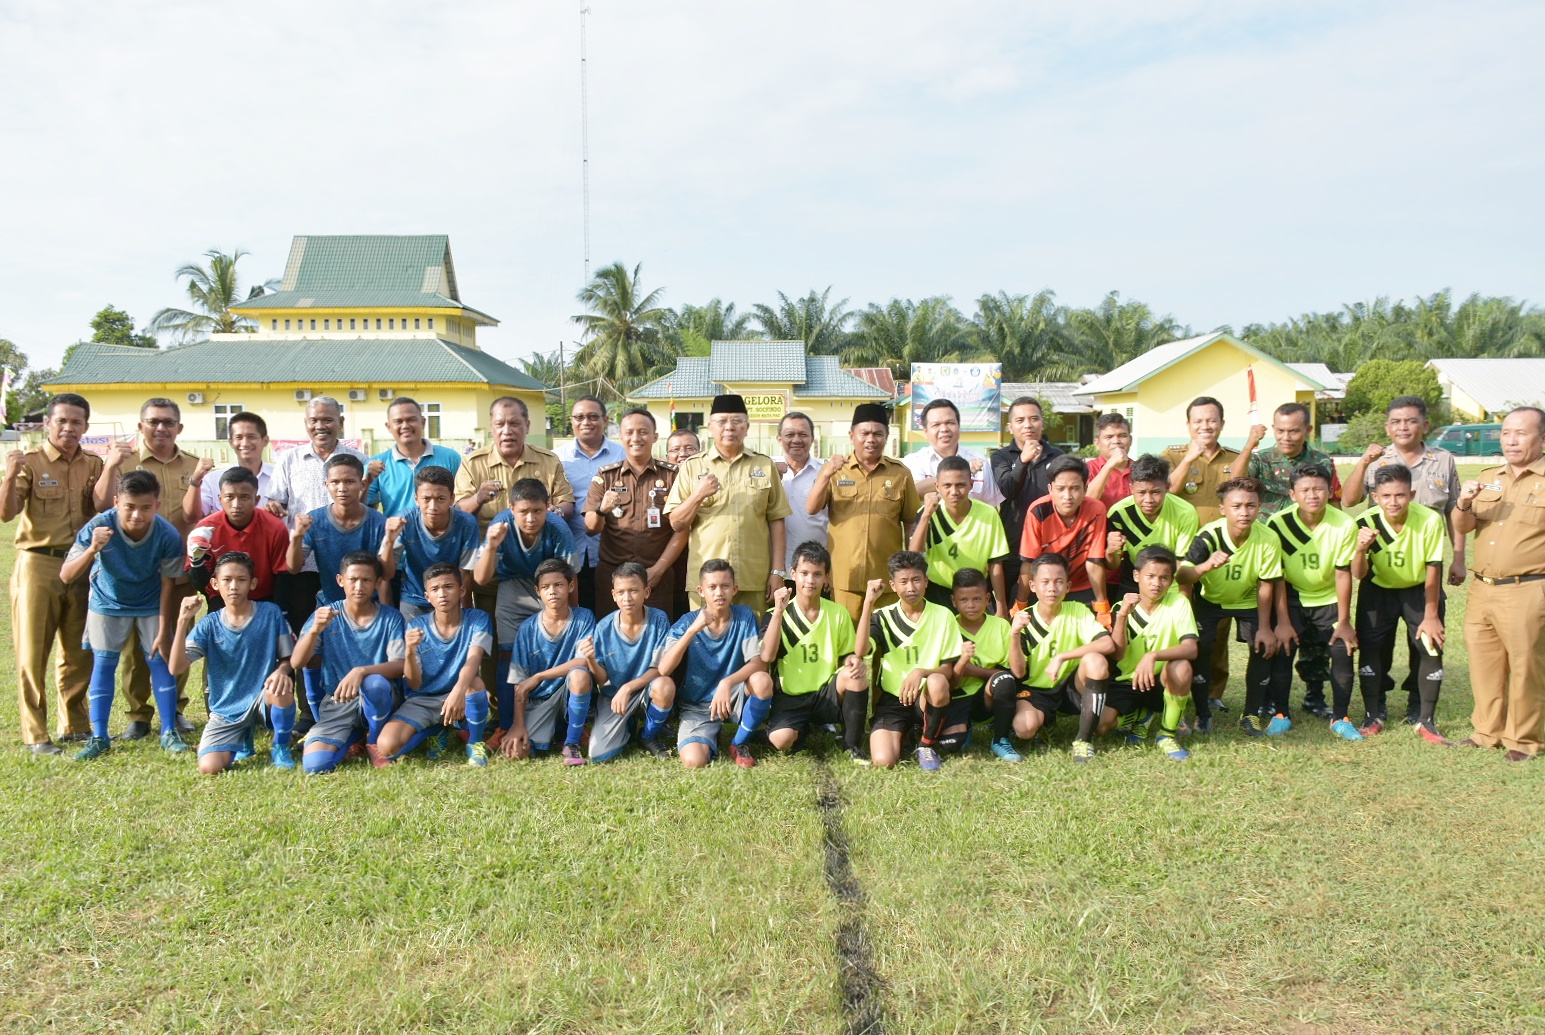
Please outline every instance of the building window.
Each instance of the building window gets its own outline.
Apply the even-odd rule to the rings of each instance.
[[[291,320],[287,318],[284,322],[284,328],[287,332],[291,329]]]
[[[421,318],[414,318],[414,329],[416,330],[421,329]],[[432,327],[432,320],[431,325]]]
[[[278,322],[277,318],[273,318],[271,322],[272,329],[276,331],[278,330]]]
[[[353,330],[356,329],[356,319],[351,317],[349,322],[350,326],[349,329]]]
[[[704,414],[700,412],[678,412],[675,416],[675,427],[671,430],[686,430],[699,431],[704,423]]]
[[[382,329],[382,319],[378,317],[376,320],[376,329],[378,330]]]
[[[324,317],[323,324],[323,330],[330,330],[330,319]]]
[[[437,402],[425,403],[423,407],[426,419],[426,437],[432,441],[438,439],[441,434],[441,404]]]
[[[388,318],[388,330],[395,330],[395,318]]]
[[[214,404],[215,424],[215,437],[222,441],[228,440],[229,434],[229,418],[245,409],[244,404]]]
[[[309,322],[310,326],[309,330],[317,330],[317,322],[315,318],[311,318]]]
[[[434,328],[434,318],[430,317],[432,318],[428,318],[428,329],[433,330]]]

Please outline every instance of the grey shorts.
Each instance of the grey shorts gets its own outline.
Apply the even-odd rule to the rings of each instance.
[[[433,608],[427,604],[421,607],[420,605],[404,602],[399,602],[398,609],[406,621],[410,621],[413,619],[422,615],[432,613]]]
[[[362,705],[362,695],[342,704],[336,701],[330,690],[321,701],[316,721],[305,738],[305,743],[321,742],[336,748],[346,747],[355,740],[363,740],[367,725]]]
[[[417,731],[422,731],[442,724],[441,710],[450,693],[441,694],[419,694],[408,696],[394,712],[388,721],[400,721],[410,724]]]
[[[263,700],[260,695],[246,715],[233,723],[211,712],[201,735],[197,753],[199,757],[212,753],[235,753],[243,747],[248,734],[258,732],[264,728]]]
[[[159,634],[160,622],[159,615],[133,617],[107,615],[88,610],[82,646],[87,650],[121,653],[133,629],[138,629],[141,648],[147,655]]]
[[[724,722],[710,718],[710,699],[699,702],[681,702],[678,706],[678,751],[689,743],[700,743],[708,746],[712,755],[717,755],[719,736]],[[728,722],[738,726],[746,692],[746,684],[740,683],[734,689]]]
[[[524,621],[539,612],[542,606],[534,591],[533,585],[525,580],[505,580],[498,583],[494,617],[499,648],[508,648],[513,645],[520,626]]]
[[[638,716],[642,714],[649,692],[647,685],[633,694],[624,715],[617,715],[612,709],[613,697],[603,693],[596,695],[597,711],[593,721],[589,746],[590,760],[596,762],[608,761],[619,755],[628,745]]]
[[[544,698],[540,699],[527,698],[525,714],[525,728],[533,750],[546,751],[552,747],[566,716],[568,693],[566,689],[561,689]]]

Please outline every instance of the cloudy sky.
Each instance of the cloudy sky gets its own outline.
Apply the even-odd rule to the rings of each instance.
[[[876,4],[802,0],[593,0],[589,20],[592,263],[635,262],[671,305],[720,297],[743,306],[830,285],[853,304],[947,293],[967,312],[982,292],[1054,289],[1063,303],[1085,306],[1114,288],[1198,328],[1276,319],[1384,294],[1410,297],[1446,287],[1544,301],[1541,190],[1545,7],[1537,2],[1096,0]],[[277,2],[246,6],[154,0],[125,4],[0,1],[0,330],[43,366],[88,332],[91,314],[112,302],[144,323],[159,306],[181,304],[173,270],[212,247],[246,249],[249,280],[279,275],[292,234],[449,233],[464,300],[503,321],[479,340],[493,354],[512,359],[574,339],[575,293],[583,283],[579,3]]]

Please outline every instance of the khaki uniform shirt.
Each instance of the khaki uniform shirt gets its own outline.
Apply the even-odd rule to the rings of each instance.
[[[158,513],[172,523],[181,536],[185,538],[189,530],[203,515],[187,515],[182,513],[182,502],[198,464],[198,458],[185,453],[179,448],[170,460],[163,462],[158,459],[143,445],[135,460],[134,470],[146,471],[156,476],[162,488]],[[127,473],[128,466],[127,461],[119,472]]]
[[[1231,479],[1244,476],[1245,472],[1234,470],[1241,452],[1227,447],[1220,447],[1219,451],[1210,461],[1202,456],[1190,464],[1180,498],[1196,507],[1201,528],[1222,516],[1218,488]],[[1162,455],[1171,465],[1172,471],[1181,464],[1190,444],[1166,447]]]
[[[1454,509],[1461,493],[1461,483],[1454,456],[1445,449],[1428,447],[1415,465],[1410,466],[1413,494],[1416,502],[1447,515]],[[1383,467],[1406,464],[1391,445],[1379,459],[1368,465],[1365,472],[1365,490],[1370,496],[1374,490],[1376,472]]]
[[[549,505],[554,508],[575,500],[574,492],[567,478],[561,461],[555,453],[534,446],[527,442],[519,461],[512,465],[505,461],[493,445],[473,451],[463,459],[455,480],[455,497],[458,502],[474,495],[482,481],[499,481],[502,488],[492,499],[482,504],[476,513],[481,534],[485,533],[491,520],[510,505],[509,491],[515,481],[525,478],[535,478],[546,486],[550,496]]]
[[[691,527],[688,550],[688,572],[697,572],[704,561],[713,557],[727,560],[735,570],[736,581],[742,591],[762,591],[772,570],[768,525],[792,512],[778,472],[769,456],[748,450],[727,461],[712,443],[706,452],[683,462],[665,503],[666,515],[681,505],[696,488],[704,473],[713,473],[721,483],[720,490],[703,502]]]
[[[104,468],[104,459],[80,448],[70,461],[49,442],[39,449],[26,452],[15,482],[17,494],[22,503],[15,540],[16,549],[68,550],[80,529],[96,512],[92,496],[94,487]]]
[[[665,503],[678,472],[677,465],[651,457],[642,472],[636,473],[626,461],[602,466],[591,480],[582,510],[586,513],[599,511],[601,499],[609,489],[618,489],[623,498],[616,508],[622,511],[620,517],[610,510],[602,514],[603,524],[599,537],[599,558],[604,565],[616,566],[628,561],[638,561],[647,567],[658,561],[674,532],[664,513]],[[652,509],[655,519],[651,528],[650,515]]]
[[[1539,459],[1528,467],[1521,477],[1513,477],[1505,465],[1484,470],[1479,479],[1481,486],[1500,485],[1500,489],[1482,488],[1471,505],[1477,520],[1469,566],[1476,573],[1494,578],[1545,573],[1545,459]]]
[[[922,503],[910,470],[899,460],[883,456],[873,471],[866,471],[856,458],[850,458],[829,480],[829,549],[832,556],[832,588],[862,595],[870,578],[886,578],[889,556],[905,548],[906,526],[915,520]]]

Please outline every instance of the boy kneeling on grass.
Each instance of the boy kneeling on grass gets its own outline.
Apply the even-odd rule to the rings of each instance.
[[[673,677],[679,709],[677,751],[686,768],[706,767],[715,757],[722,725],[726,720],[738,723],[728,754],[742,768],[752,768],[757,762],[745,744],[770,713],[774,687],[759,653],[761,642],[756,615],[749,607],[732,602],[739,591],[732,565],[714,557],[701,565],[698,592],[705,606],[680,617],[672,628],[659,662],[660,671]],[[646,724],[645,738],[651,735]]]
[[[81,528],[61,567],[60,578],[66,585],[90,570],[90,589],[84,646],[93,652],[94,663],[87,694],[92,735],[75,759],[93,760],[110,750],[109,724],[120,654],[131,632],[136,630],[150,670],[153,696],[161,719],[161,748],[175,753],[190,750],[175,728],[178,687],[167,666],[177,617],[173,585],[183,580],[183,541],[173,525],[157,513],[162,489],[153,473],[134,470],[120,478],[112,509],[96,515]]]
[[[1116,675],[1110,687],[1099,731],[1105,733],[1121,724],[1132,742],[1145,742],[1148,725],[1155,713],[1161,715],[1157,746],[1170,761],[1185,761],[1190,753],[1180,746],[1177,735],[1191,687],[1198,646],[1198,629],[1189,600],[1173,589],[1179,561],[1169,548],[1158,544],[1139,551],[1133,570],[1139,590],[1125,594],[1111,632],[1119,658]]]
[[[875,610],[873,605],[886,589],[884,580],[870,580],[861,612],[854,651],[861,657],[869,658],[871,641],[879,662],[881,690],[872,721],[870,752],[873,764],[890,769],[900,758],[905,740],[916,726],[922,728],[916,754],[920,769],[933,773],[943,767],[938,745],[948,712],[956,664],[962,653],[961,633],[950,610],[927,600],[928,565],[923,553],[900,551],[889,557],[890,589],[898,595],[898,602]]]
[[[631,561],[618,565],[611,574],[611,593],[617,609],[599,620],[594,637],[600,698],[593,723],[589,748],[592,762],[606,762],[618,756],[627,747],[641,709],[645,716],[645,731],[640,740],[641,746],[656,758],[668,758],[672,750],[660,737],[674,697],[674,684],[658,672],[657,661],[670,633],[671,623],[665,612],[645,605],[650,595],[648,569],[640,563]]]
[[[1074,762],[1088,763],[1094,756],[1093,736],[1105,708],[1111,657],[1116,645],[1093,611],[1082,603],[1068,599],[1069,563],[1060,554],[1046,553],[1026,563],[1033,602],[1013,618],[1009,662],[1022,687],[1014,700],[994,699],[995,722],[1001,724],[1012,708],[1011,731],[1024,739],[1033,739],[1062,713],[1078,715],[1078,729],[1071,748]]]
[[[306,774],[330,773],[361,742],[377,768],[388,763],[375,744],[395,705],[395,681],[403,676],[405,653],[405,624],[397,609],[379,603],[374,596],[384,571],[377,553],[363,550],[345,555],[335,579],[345,595],[341,602],[321,605],[305,622],[290,662],[299,671],[320,654],[317,720],[305,738],[302,762]]]
[[[403,680],[406,690],[403,702],[382,728],[376,742],[379,754],[390,761],[407,754],[431,736],[431,759],[438,759],[449,744],[449,729],[465,720],[468,733],[466,753],[469,766],[485,767],[488,758],[484,735],[490,708],[489,696],[478,673],[483,657],[493,649],[492,620],[481,610],[462,607],[463,574],[458,562],[434,562],[422,571],[422,593],[432,610],[407,622],[404,638]]]
[[[785,587],[776,590],[761,648],[761,662],[770,667],[774,688],[768,724],[768,741],[781,752],[794,751],[813,725],[843,722],[845,750],[855,761],[866,761],[862,740],[869,706],[868,685],[861,656],[855,654],[855,628],[846,607],[820,596],[830,576],[830,554],[819,542],[807,541],[797,545],[793,557],[794,592]]]
[[[574,591],[575,572],[567,560],[552,557],[538,564],[533,575],[542,610],[521,624],[514,640],[508,678],[513,687],[513,723],[500,748],[507,759],[523,759],[549,750],[557,736],[560,716],[566,716],[566,732],[560,755],[567,766],[587,763],[581,746],[595,684],[605,675],[598,664],[594,640],[595,622],[592,611],[569,605]]]
[[[245,552],[226,552],[214,561],[211,581],[224,606],[194,624],[201,601],[196,595],[182,601],[168,667],[174,677],[187,672],[195,660],[204,658],[210,716],[197,749],[200,774],[215,775],[254,754],[254,732],[264,726],[265,704],[274,732],[271,756],[275,768],[291,769],[296,765],[288,746],[296,711],[290,655],[294,643],[282,608],[269,601],[254,601],[249,597],[256,583],[253,560]]]

